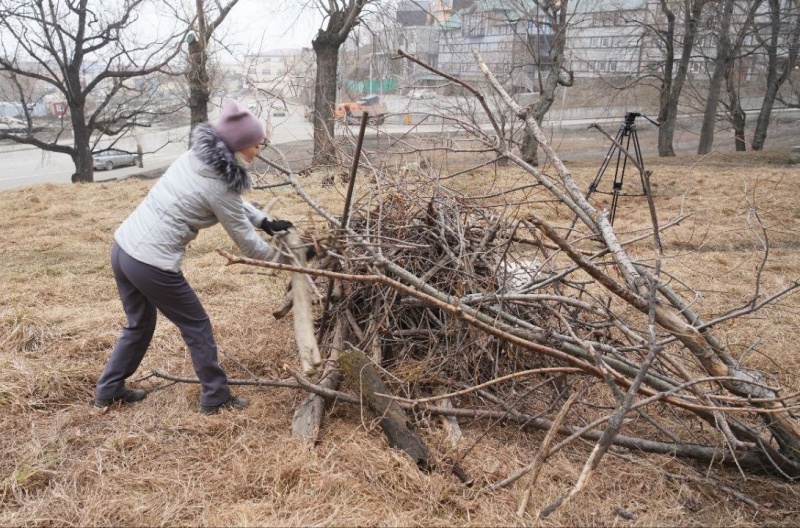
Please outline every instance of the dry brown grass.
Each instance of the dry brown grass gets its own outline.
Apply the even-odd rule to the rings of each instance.
[[[321,444],[311,449],[289,436],[293,408],[305,394],[287,389],[240,388],[237,392],[253,400],[245,411],[208,417],[197,414],[197,386],[164,384],[150,378],[132,384],[154,390],[143,403],[97,415],[91,407],[94,385],[124,320],[107,262],[113,231],[151,186],[152,181],[128,181],[89,185],[43,185],[0,192],[2,262],[0,312],[0,525],[227,525],[236,526],[291,525],[495,526],[512,524],[594,526],[712,525],[716,526],[797,525],[800,521],[797,484],[718,469],[713,475],[763,505],[758,511],[711,484],[696,481],[705,469],[665,457],[629,453],[630,459],[608,456],[586,491],[545,521],[514,516],[526,479],[507,489],[487,494],[482,485],[496,482],[531,461],[544,434],[497,426],[484,436],[488,423],[463,421],[464,437],[454,454],[439,422],[420,423],[423,436],[438,456],[463,453],[481,439],[461,463],[477,484],[468,489],[447,473],[422,474],[403,454],[390,450],[379,428],[355,408],[337,404],[327,414]],[[774,246],[764,276],[764,289],[772,292],[800,276],[797,239],[800,232],[800,170],[782,164],[783,151],[648,160],[654,175],[656,200],[662,223],[686,211],[693,215],[665,235],[668,269],[699,290],[696,308],[707,319],[743,302],[750,295],[760,247],[747,225],[747,195],[756,202]],[[188,252],[184,270],[211,314],[225,367],[232,377],[286,377],[281,366],[296,363],[290,318],[276,322],[270,314],[283,295],[289,276],[245,267],[225,267],[215,248],[235,249],[220,227],[204,231]],[[794,389],[800,387],[800,357],[797,353],[800,302],[795,295],[762,312],[716,329],[737,356],[760,338],[761,346],[743,360]],[[592,446],[577,443],[546,462],[530,500],[532,513],[572,487]],[[156,368],[191,377],[191,362],[175,327],[161,321],[136,381]],[[282,187],[276,213],[308,229],[321,227],[302,201]],[[648,223],[643,200],[631,198],[621,203],[616,226],[622,234]],[[320,201],[338,212],[344,190],[341,185],[323,188],[314,174],[302,181]],[[572,162],[570,166],[583,185],[593,178],[597,159]],[[485,169],[453,183],[485,190],[493,172]],[[510,169],[500,174],[505,186],[526,179],[520,172]],[[249,197],[266,204],[273,193],[260,190]],[[651,251],[646,241],[633,250],[645,257]],[[633,521],[619,515],[620,509],[635,515]]]

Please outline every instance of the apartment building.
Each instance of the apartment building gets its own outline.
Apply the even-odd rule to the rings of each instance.
[[[666,17],[662,3],[657,0],[595,0],[570,3],[572,11],[567,44],[570,66],[576,77],[640,76],[661,69],[666,56],[663,34],[667,27]],[[769,5],[762,3],[753,21],[748,21],[747,12],[752,3],[743,1],[734,4],[730,31],[731,35],[745,31],[738,63],[743,81],[765,71],[767,60],[758,40],[768,40],[769,20]],[[689,78],[706,79],[715,69],[723,3],[707,3],[697,29],[689,65]],[[681,59],[681,38],[685,35],[684,16],[680,2],[672,2],[671,6],[676,16],[674,60]],[[787,54],[786,44],[795,16],[783,18],[778,53],[782,57]],[[791,12],[790,4],[795,0],[780,0],[783,12]]]
[[[526,0],[476,0],[465,7],[456,9],[451,16],[439,24],[440,34],[438,61],[439,67],[443,72],[468,82],[476,82],[483,79],[472,50],[477,51],[488,67],[500,81],[510,87],[512,91],[521,92],[534,91],[539,71],[550,67],[548,48],[553,36],[551,27],[545,19],[539,17],[534,4]]]
[[[509,82],[517,89],[532,87],[538,74],[549,67],[548,49],[553,37],[550,27],[540,14],[535,2],[528,0],[426,0],[401,2],[397,19],[400,26],[424,26],[436,28],[437,44],[425,50],[427,62],[460,79],[475,81],[481,78],[471,50],[477,50],[490,68],[503,82]],[[666,24],[666,18],[661,0],[574,0],[569,3],[566,55],[568,66],[578,78],[638,76],[661,69],[665,56],[665,44],[662,39]],[[710,3],[705,6],[693,49],[689,75],[700,78],[713,72],[722,5]],[[748,57],[741,60],[742,76],[749,77],[764,70],[766,63],[764,55],[757,52],[758,40],[752,33],[744,39],[742,55]],[[682,2],[672,1],[671,5],[676,15],[675,60],[681,56],[680,38],[684,34]],[[732,32],[741,29],[749,2],[735,3]],[[754,20],[764,40],[768,26],[768,6],[765,2]],[[787,40],[793,17],[786,17],[782,23],[786,27],[781,38]],[[783,10],[789,13],[792,0],[780,0]],[[424,39],[431,40],[430,33]]]
[[[577,78],[636,74],[661,58],[660,46],[645,32],[645,25],[654,23],[660,12],[660,8],[657,1],[638,0],[597,0],[589,2],[572,3],[567,43],[569,62],[569,67]]]

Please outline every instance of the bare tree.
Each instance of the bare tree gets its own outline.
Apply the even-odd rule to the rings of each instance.
[[[191,23],[192,31],[187,37],[188,45],[188,66],[187,73],[189,89],[189,106],[191,114],[190,124],[193,129],[197,124],[208,121],[208,104],[210,100],[212,89],[208,66],[209,57],[207,50],[215,31],[226,18],[229,13],[239,0],[230,0],[226,3],[215,0],[195,0],[195,11],[194,18]]]
[[[789,77],[794,69],[800,48],[800,2],[796,0],[769,0],[769,25],[768,34],[764,44],[768,58],[765,94],[757,120],[752,143],[752,150],[759,150],[763,149],[774,103],[781,87]]]
[[[742,107],[737,84],[735,78],[735,63],[732,63],[725,74],[725,82],[726,90],[728,95],[727,108],[734,134],[735,150],[741,152],[746,151],[745,131],[746,115]]]
[[[321,2],[317,5],[324,15],[323,26],[311,42],[316,58],[316,73],[313,118],[314,140],[314,162],[325,163],[332,161],[334,156],[334,146],[332,142],[334,135],[334,127],[339,50],[355,26],[360,23],[363,11],[367,5],[378,2],[376,0],[330,0],[325,3]]]
[[[633,61],[638,64],[629,71],[636,74],[630,81],[623,76],[608,76],[604,79],[612,86],[627,95],[632,85],[653,83],[658,95],[658,120],[660,125],[658,135],[658,154],[663,157],[675,155],[673,144],[679,104],[687,81],[696,41],[702,19],[704,6],[711,0],[656,0],[652,2],[643,2],[636,9],[620,10],[619,14],[611,16],[619,21],[629,38],[638,38],[638,56]]]
[[[34,134],[31,126],[25,136],[0,132],[0,138],[34,146],[43,150],[70,155],[76,167],[74,181],[93,182],[91,143],[94,132],[118,135],[136,124],[136,116],[153,101],[155,87],[149,83],[138,84],[131,82],[163,71],[179,52],[183,34],[174,28],[165,35],[145,34],[139,16],[150,2],[146,0],[95,1],[91,0],[0,0],[0,31],[4,35],[0,71],[5,71],[13,79],[30,79],[48,86],[66,103],[73,136],[73,145],[60,143],[61,133],[45,140]],[[20,90],[20,103],[27,109],[31,103]],[[30,124],[32,116],[28,111],[26,116]]]
[[[761,5],[763,5],[763,0],[755,0],[749,7],[742,24],[732,40],[727,41],[731,48],[727,55],[728,59],[725,64],[720,66],[724,68],[725,87],[728,98],[727,102],[723,101],[725,107],[734,132],[735,151],[746,151],[745,133],[746,115],[742,107],[737,80],[737,72],[742,68],[743,61],[754,52],[753,48],[746,53],[743,51],[744,41],[747,36],[751,34],[754,19]],[[720,41],[719,46],[725,45],[725,41]]]
[[[734,0],[724,0],[721,5],[721,10],[718,27],[718,41],[716,49],[716,57],[707,95],[697,154],[708,154],[712,148],[717,117],[717,110],[719,103],[720,89],[726,73],[731,69],[729,65],[733,62],[730,32],[734,8]]]
[[[715,39],[715,55],[711,57],[704,57],[711,73],[704,106],[704,113],[697,154],[707,154],[712,149],[716,123],[718,119],[718,108],[721,102],[727,111],[727,117],[733,126],[737,150],[745,150],[744,131],[746,116],[742,108],[735,76],[737,63],[752,55],[758,47],[744,46],[745,38],[753,36],[754,22],[764,0],[755,0],[744,2],[737,2],[733,0],[722,0],[714,6],[715,11],[706,17],[707,36]],[[728,101],[721,99],[724,83]]]
[[[682,25],[678,26],[675,2],[660,0],[660,7],[666,22],[666,27],[652,26],[662,46],[664,54],[661,73],[661,85],[658,118],[659,122],[658,147],[659,157],[675,156],[673,144],[680,97],[686,80],[703,8],[707,0],[680,0],[679,13],[683,15]],[[680,53],[675,52],[679,45]],[[680,28],[683,34],[677,34]]]
[[[537,39],[532,45],[531,54],[536,64],[536,71],[539,88],[539,95],[536,101],[529,106],[529,111],[538,124],[542,123],[554,100],[557,86],[568,87],[573,85],[574,78],[573,73],[569,68],[565,57],[568,17],[568,0],[557,2],[535,0],[533,12],[530,12],[528,17],[537,27],[541,25],[552,38],[547,40]],[[527,162],[537,166],[537,143],[530,130],[526,128],[521,149],[521,157]],[[540,51],[541,43],[547,43],[547,53],[546,58],[548,67],[544,68],[543,55]],[[546,75],[542,75],[542,71],[546,71]],[[534,35],[525,35],[530,38]]]

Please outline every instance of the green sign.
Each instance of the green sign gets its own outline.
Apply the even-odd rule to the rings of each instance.
[[[373,93],[386,93],[395,91],[398,87],[398,79],[389,77],[391,78],[377,79],[370,79],[363,81],[348,81],[348,90],[352,93],[360,93],[364,94]]]

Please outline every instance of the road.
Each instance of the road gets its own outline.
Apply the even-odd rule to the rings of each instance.
[[[3,170],[0,174],[0,190],[22,186],[44,183],[66,184],[71,182],[71,176],[74,172],[74,165],[70,157],[64,154],[46,152],[32,147],[12,144],[0,145],[0,159],[3,165]],[[135,151],[137,141],[141,144],[144,152],[144,171],[167,167],[175,159],[186,150],[188,143],[188,126],[172,129],[163,129],[145,130],[136,136],[119,142],[115,147],[125,150]],[[270,115],[268,124],[271,143],[277,145],[314,139],[311,124],[305,119],[302,107],[291,106],[288,114],[284,116]],[[96,182],[121,179],[143,172],[141,168],[134,166],[117,168],[110,171],[96,170],[93,177]],[[381,127],[382,133],[396,133],[407,132],[413,128],[415,133],[442,131],[442,125],[425,125],[414,127],[403,125],[387,125]],[[358,126],[350,126],[351,133],[356,134]],[[368,138],[376,135],[373,129],[366,134]]]
[[[43,183],[66,184],[71,182],[71,175],[75,172],[73,163],[70,157],[64,154],[43,151],[29,146],[12,144],[0,144],[0,157],[3,169],[0,173],[0,190]],[[115,147],[135,152],[137,140],[141,145],[144,152],[144,171],[166,167],[187,149],[188,143],[188,126],[171,129],[147,129],[138,133],[136,137],[119,142]],[[278,144],[312,139],[310,123],[306,122],[300,111],[294,111],[284,117],[271,117],[272,142]],[[143,171],[137,166],[116,168],[110,171],[96,170],[93,177],[96,182],[123,179]]]
[[[0,190],[29,185],[45,183],[65,184],[70,182],[74,167],[71,158],[67,155],[48,152],[26,146],[7,144],[0,146],[0,159],[3,169],[0,173]],[[144,152],[144,169],[135,166],[115,169],[108,171],[99,170],[94,173],[95,182],[122,179],[146,171],[165,168],[188,147],[188,126],[171,129],[147,129],[117,145],[118,148],[135,151],[137,141],[141,144]],[[299,141],[313,140],[311,125],[304,117],[302,107],[291,106],[286,116],[269,116],[270,141],[276,146]],[[400,114],[410,111],[413,118],[411,125],[386,123],[380,127],[381,134],[401,135],[405,133],[418,134],[440,134],[458,130],[453,126],[434,122],[425,112],[425,106],[430,102],[416,102],[410,107],[390,107],[390,111]],[[583,129],[590,123],[603,123],[612,134],[620,120],[619,115],[612,118],[599,118],[563,120],[564,128]],[[798,116],[798,109],[776,109],[773,113]],[[373,128],[367,131],[367,140],[376,140],[377,134]],[[690,150],[696,148],[696,136],[690,133]],[[560,121],[546,122],[545,128],[562,125]],[[357,135],[357,126],[349,126],[350,134]],[[795,117],[795,124],[789,128],[795,134],[798,121]],[[424,116],[423,123],[414,123]],[[773,126],[770,133],[778,132]],[[649,123],[642,123],[646,127],[650,127]],[[488,124],[482,128],[490,129]],[[692,116],[683,116],[686,120]]]

